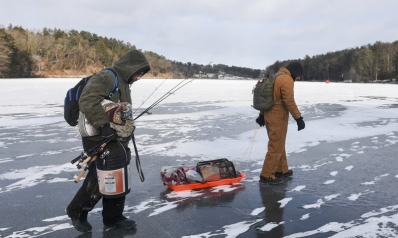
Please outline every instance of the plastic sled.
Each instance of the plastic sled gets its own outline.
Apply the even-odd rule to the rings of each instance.
[[[185,184],[171,185],[167,185],[171,190],[176,191],[192,190],[218,186],[224,185],[228,185],[240,182],[242,179],[246,177],[246,175],[244,173],[240,172],[240,176],[235,178],[231,178],[223,179],[216,181],[207,182],[203,183],[198,182],[198,183]]]

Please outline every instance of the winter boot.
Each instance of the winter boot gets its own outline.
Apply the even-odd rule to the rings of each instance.
[[[76,219],[70,219],[72,220],[72,224],[78,231],[83,232],[88,232],[92,230],[92,226],[90,224],[87,220],[87,218],[88,212],[84,211],[80,214],[80,217]]]
[[[275,172],[275,177],[281,178],[282,177],[289,178],[293,177],[293,172],[290,168],[288,171],[289,172],[284,173],[280,172]]]
[[[124,219],[117,222],[111,224],[105,223],[104,224],[104,225],[109,227],[113,227],[126,230],[134,229],[136,226],[136,222],[134,220],[130,220],[124,217]]]
[[[276,185],[284,183],[282,182],[284,181],[280,178],[274,177],[276,178],[266,178],[260,175],[260,181],[259,179],[260,184],[265,184]]]

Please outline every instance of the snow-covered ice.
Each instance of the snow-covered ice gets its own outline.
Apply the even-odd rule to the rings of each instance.
[[[398,85],[384,84],[359,84],[296,82],[295,87],[295,97],[307,127],[298,133],[294,119],[290,119],[286,145],[289,164],[294,171],[294,178],[279,186],[259,186],[258,181],[263,159],[266,152],[267,136],[264,128],[258,129],[254,121],[258,114],[251,106],[253,81],[245,80],[194,80],[166,99],[150,111],[153,115],[144,115],[136,121],[136,139],[146,180],[141,184],[133,164],[132,169],[132,191],[126,198],[125,215],[137,221],[138,228],[133,237],[157,237],[161,234],[168,234],[162,237],[345,237],[398,237],[397,173],[398,110]],[[73,181],[79,171],[69,162],[82,151],[77,129],[67,125],[63,119],[63,102],[66,91],[80,79],[1,79],[0,92],[2,96],[0,116],[0,237],[75,237],[80,234],[71,225],[64,210],[81,184],[76,185]],[[173,192],[165,188],[160,180],[160,166],[181,164],[193,166],[199,161],[226,158],[233,161],[238,170],[247,172],[247,178],[238,184],[193,191]],[[133,109],[143,104],[136,114],[150,105],[177,84],[181,80],[168,79],[159,87],[163,80],[157,79],[143,79],[132,86]],[[101,207],[100,202],[88,217],[94,228],[92,237],[111,237],[112,230],[102,230]],[[143,102],[153,91],[155,93],[144,103]]]

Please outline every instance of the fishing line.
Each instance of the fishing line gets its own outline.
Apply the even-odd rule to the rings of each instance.
[[[194,79],[189,80],[186,78],[179,83],[170,90],[160,98],[157,100],[150,106],[142,112],[135,118],[134,117],[134,121],[138,119],[141,116],[146,113],[151,114],[149,111],[150,110],[155,106],[158,105],[158,104],[169,96],[173,94],[178,90],[187,84],[193,81]],[[134,149],[136,157],[135,156],[136,161],[136,165],[139,176],[142,182],[146,179],[145,178],[142,170],[138,152],[137,147],[135,141],[134,134],[132,134],[132,136],[131,140],[134,146]],[[185,83],[183,85],[182,83],[185,81]],[[149,98],[153,93],[148,97]],[[187,83],[186,81],[187,79],[188,81]],[[162,82],[163,83],[166,79]],[[155,92],[157,89],[156,87]]]
[[[136,120],[144,114],[146,113],[148,114],[152,114],[148,111],[150,110],[161,102],[168,97],[173,94],[181,88],[183,87],[194,80],[195,79],[190,79],[190,80],[187,78],[183,80],[167,92],[161,97],[157,100],[151,105],[138,115],[134,120]]]
[[[155,88],[155,89],[142,103],[133,113],[133,114],[138,110],[139,110],[144,103],[156,92],[159,87],[160,89],[160,87],[167,79],[167,78],[163,80],[159,86]]]

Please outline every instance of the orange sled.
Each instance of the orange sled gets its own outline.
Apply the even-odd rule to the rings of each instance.
[[[223,185],[227,185],[237,183],[247,176],[244,173],[240,172],[240,176],[235,178],[231,178],[223,179],[216,181],[207,182],[203,183],[197,183],[185,184],[171,185],[167,185],[171,190],[176,191],[190,190],[206,188],[211,187],[219,186]]]

